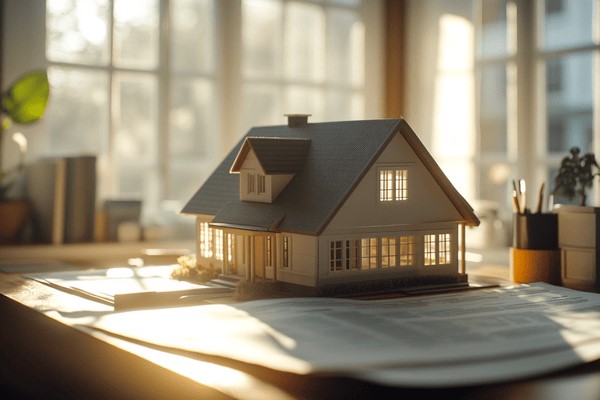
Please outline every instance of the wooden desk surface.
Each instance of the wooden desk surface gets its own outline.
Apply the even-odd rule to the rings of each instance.
[[[386,387],[348,378],[315,376],[302,376],[262,369],[245,369],[224,360],[169,353],[78,326],[62,323],[60,316],[89,318],[111,312],[112,308],[55,290],[42,284],[13,275],[0,273],[0,397],[28,399],[104,399],[113,398],[142,399],[232,398],[239,399],[302,399],[391,398],[410,397],[469,399],[562,399],[575,397],[579,399],[596,399],[600,397],[600,361],[543,377],[506,384],[442,389],[428,389],[405,387]],[[492,270],[480,269],[480,271],[503,275],[502,266],[492,266]],[[494,277],[483,273],[481,277],[488,280]]]

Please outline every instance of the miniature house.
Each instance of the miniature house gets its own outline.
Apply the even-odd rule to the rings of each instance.
[[[252,128],[183,208],[182,213],[194,215],[197,222],[197,261],[222,268],[222,273],[250,281],[263,279],[289,283],[317,289],[325,286],[402,278],[464,275],[464,242],[465,226],[477,226],[479,222],[471,207],[452,185],[404,119],[393,119],[316,123],[309,123],[306,115],[288,115],[288,125]]]

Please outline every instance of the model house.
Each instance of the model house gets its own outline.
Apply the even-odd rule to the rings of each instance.
[[[221,268],[224,275],[233,275],[249,281],[263,279],[289,283],[317,289],[330,286],[405,279],[464,276],[464,246],[465,226],[477,226],[479,222],[471,207],[452,185],[405,120],[395,119],[310,123],[307,115],[288,115],[288,125],[256,127],[249,131],[184,207],[182,213],[194,215],[197,221],[197,261]]]

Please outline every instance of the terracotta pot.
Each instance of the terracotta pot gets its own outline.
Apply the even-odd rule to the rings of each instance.
[[[30,210],[29,202],[22,200],[4,200],[0,202],[0,243],[10,243],[15,241],[27,222]]]

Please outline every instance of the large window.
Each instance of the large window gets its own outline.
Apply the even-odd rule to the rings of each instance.
[[[580,147],[582,152],[600,153],[600,104],[600,76],[597,72],[600,64],[599,2],[595,0],[463,0],[448,2],[425,0],[413,3],[409,19],[412,37],[423,37],[419,44],[408,43],[408,119],[422,136],[439,164],[462,194],[478,208],[497,208],[510,224],[512,180],[524,178],[530,193],[528,207],[535,210],[538,190],[545,183],[545,201],[554,186],[554,178],[561,160],[573,146]],[[600,201],[597,195],[592,204]]]
[[[410,235],[403,235],[401,236],[387,236],[356,239],[336,240],[329,242],[329,255],[330,271],[367,270],[382,268],[405,267],[414,266],[414,236]],[[445,235],[447,241],[440,245],[447,249],[448,253],[444,252],[444,256],[451,262],[449,257],[450,239],[450,235]],[[439,241],[443,241],[442,234]]]
[[[381,54],[377,53],[381,39],[381,2],[358,0],[139,0],[46,0],[46,56],[52,88],[45,138],[33,147],[42,155],[93,153],[98,156],[99,179],[98,198],[143,198],[146,219],[156,217],[167,201],[176,201],[180,208],[191,196],[230,148],[251,126],[284,123],[284,112],[311,113],[313,121],[357,119],[380,116],[381,79],[379,72]],[[367,63],[368,54],[378,56]]]
[[[561,159],[568,154],[570,148],[576,146],[584,152],[592,152],[599,143],[593,139],[599,134],[597,123],[594,134],[594,115],[600,91],[597,78],[592,71],[597,70],[600,45],[597,28],[600,24],[597,0],[540,0],[534,1],[494,0],[478,2],[479,19],[475,19],[479,46],[475,63],[479,79],[479,113],[480,161],[479,192],[481,199],[502,199],[506,209],[511,187],[506,173],[498,174],[498,169],[505,165],[512,178],[526,178],[530,190],[537,192],[543,182],[550,191],[554,188],[554,179]],[[557,198],[560,203],[568,199]],[[536,204],[528,204],[529,208],[534,208]]]

